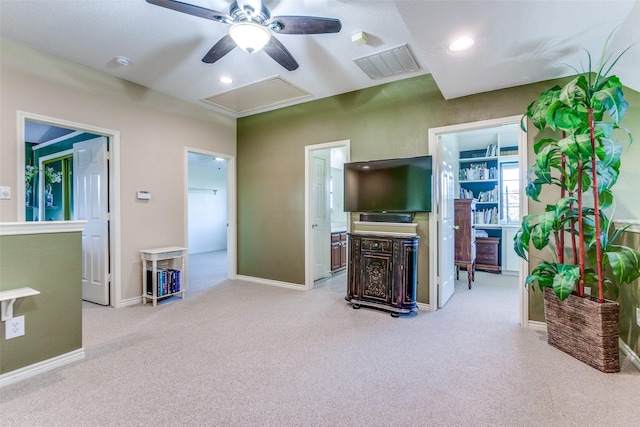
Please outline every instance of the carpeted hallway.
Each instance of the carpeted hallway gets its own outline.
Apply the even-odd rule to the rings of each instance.
[[[87,359],[1,389],[1,426],[424,426],[632,426],[640,420],[640,374],[626,361],[620,374],[602,374],[547,345],[544,334],[518,326],[517,289],[504,277],[478,272],[473,290],[466,289],[466,276],[457,283],[456,292],[445,308],[434,313],[420,312],[417,317],[396,319],[384,312],[363,308],[355,311],[344,301],[346,274],[318,283],[314,290],[306,292],[231,280],[155,307],[138,305],[117,310],[84,304],[84,345]]]

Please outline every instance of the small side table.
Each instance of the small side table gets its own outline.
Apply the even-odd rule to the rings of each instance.
[[[179,295],[183,299],[187,290],[187,285],[185,265],[185,257],[187,253],[187,248],[179,247],[165,247],[161,248],[156,248],[140,250],[142,262],[142,303],[146,304],[147,300],[151,300],[155,308],[159,299],[175,295]],[[166,268],[158,268],[158,261],[166,261]],[[149,269],[148,262],[152,262]]]

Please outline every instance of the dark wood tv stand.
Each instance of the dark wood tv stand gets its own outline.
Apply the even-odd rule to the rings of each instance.
[[[411,236],[376,233],[357,232],[348,234],[349,251],[348,272],[348,287],[345,299],[356,309],[363,305],[389,311],[393,317],[417,313],[416,291],[417,287],[417,272],[418,236]]]

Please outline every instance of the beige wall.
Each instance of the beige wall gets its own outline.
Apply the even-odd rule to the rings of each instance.
[[[122,300],[138,298],[141,294],[141,274],[139,249],[166,246],[185,246],[184,214],[185,192],[184,147],[192,147],[235,156],[236,120],[220,115],[105,74],[28,48],[8,40],[1,39],[0,98],[0,185],[9,186],[16,192],[18,176],[17,160],[17,112],[21,111],[112,130],[120,132],[120,186],[117,190],[121,197],[121,256]],[[0,221],[11,222],[18,219],[18,207],[15,196],[10,200],[0,200]],[[138,190],[149,190],[153,194],[149,202],[136,201],[135,195]]]

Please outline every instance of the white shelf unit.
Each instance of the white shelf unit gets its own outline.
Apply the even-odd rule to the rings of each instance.
[[[185,265],[185,257],[187,254],[187,248],[179,247],[165,247],[161,248],[156,248],[140,250],[142,262],[142,301],[145,305],[149,299],[155,308],[159,299],[163,299],[171,296],[178,295],[183,299],[187,290],[187,283]],[[164,267],[180,271],[180,290],[173,292],[169,292],[159,296],[158,293],[158,282],[157,282],[159,267],[159,263]],[[147,270],[150,270],[152,279],[151,288],[152,292],[149,296],[147,289],[148,280],[147,275]]]

